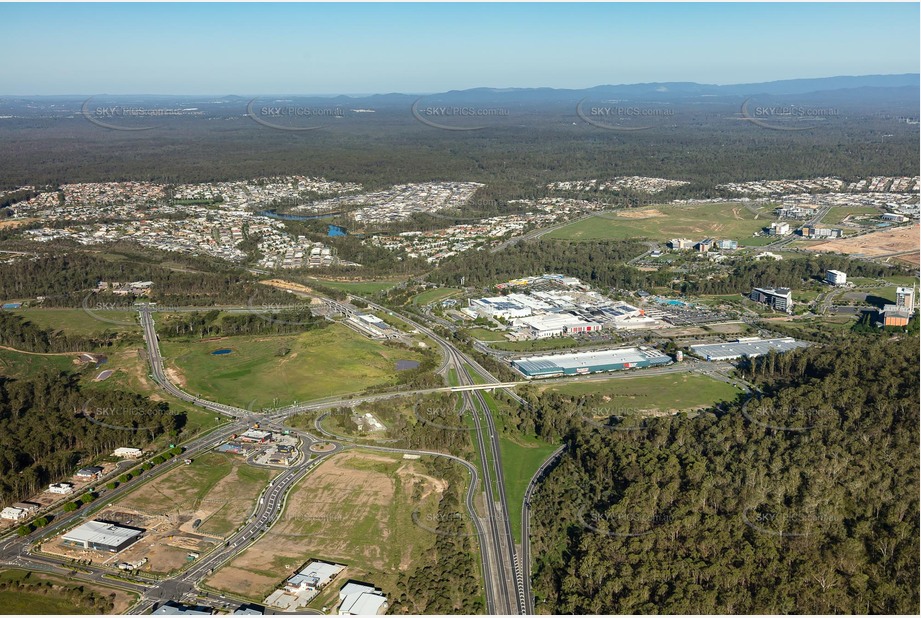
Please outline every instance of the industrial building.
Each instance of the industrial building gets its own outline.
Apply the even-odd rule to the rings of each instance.
[[[475,312],[478,316],[508,319],[525,317],[531,315],[532,311],[530,307],[521,304],[505,297],[489,297],[491,298],[471,299],[469,302],[469,308]]]
[[[285,587],[288,591],[307,590],[317,590],[321,589],[326,585],[339,573],[346,567],[319,561],[313,561],[296,574],[287,580]]]
[[[670,363],[672,359],[655,349],[644,347],[635,347],[610,350],[603,350],[587,352],[537,356],[532,356],[514,360],[511,365],[529,379],[568,375],[582,375],[591,373],[617,371],[627,369],[646,367]]]
[[[273,435],[272,432],[254,429],[250,429],[240,435],[237,439],[242,442],[265,443],[271,441]]]
[[[741,338],[734,342],[710,344],[691,345],[689,350],[708,361],[731,360],[741,358],[746,356],[751,358],[766,354],[772,350],[779,352],[784,352],[802,347],[807,347],[806,343],[797,341],[791,337],[772,339],[762,339],[756,338]]]
[[[912,313],[910,309],[905,308],[890,304],[885,304],[880,314],[880,321],[883,326],[894,326],[898,327],[907,326],[910,320]]]
[[[847,276],[844,272],[836,270],[828,270],[826,273],[825,281],[832,285],[842,285],[846,284],[847,280]]]
[[[754,288],[749,297],[752,300],[769,306],[776,310],[792,314],[793,310],[792,291],[787,288]]]
[[[382,591],[369,585],[349,581],[341,589],[339,595],[340,600],[339,615],[356,615],[363,616],[384,614],[388,608],[387,598]]]
[[[3,508],[0,512],[0,518],[8,520],[17,521],[25,519],[29,516],[29,513],[22,509],[12,506]]]
[[[62,536],[62,540],[65,545],[115,553],[121,551],[138,540],[145,530],[100,520],[92,520],[79,526]]]

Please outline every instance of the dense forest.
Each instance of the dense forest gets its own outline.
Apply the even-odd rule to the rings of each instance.
[[[348,115],[340,122],[305,135],[267,129],[244,117],[239,109],[216,120],[174,118],[152,132],[105,131],[81,118],[16,118],[4,123],[0,136],[0,163],[7,186],[126,180],[173,182],[204,182],[299,173],[358,183],[373,188],[400,182],[464,180],[488,183],[496,199],[534,195],[537,187],[559,180],[638,175],[683,179],[692,183],[687,192],[718,194],[712,187],[721,182],[775,178],[802,178],[833,175],[854,179],[871,175],[915,175],[918,169],[917,130],[889,115],[891,105],[852,106],[846,97],[838,97],[833,105],[843,111],[840,120],[819,130],[797,133],[765,130],[737,121],[740,100],[676,103],[676,123],[635,133],[599,130],[577,117],[575,101],[528,110],[520,122],[479,131],[440,131],[413,120],[408,104],[391,106],[374,102],[375,113]]]
[[[540,486],[533,505],[534,589],[543,613],[814,613],[919,613],[919,537],[918,514],[919,339],[903,336],[858,337],[834,346],[817,346],[756,360],[747,370],[763,393],[755,402],[739,402],[708,413],[651,419],[627,432],[585,423],[575,409],[553,420],[544,419],[539,405],[528,422],[549,424],[542,434],[565,433],[568,450]]]
[[[165,402],[153,402],[138,394],[118,391],[86,391],[80,388],[77,377],[72,374],[54,374],[45,372],[27,380],[14,380],[0,376],[0,501],[7,503],[24,499],[49,483],[63,479],[73,473],[78,465],[122,446],[144,447],[159,435],[176,433],[184,426],[185,415],[172,413]]]
[[[442,262],[437,270],[426,277],[431,282],[449,286],[458,286],[463,277],[467,286],[489,286],[521,276],[525,273],[537,273],[560,272],[579,278],[589,284],[608,287],[637,289],[657,285],[667,285],[670,277],[666,272],[644,272],[623,263],[649,249],[638,241],[568,243],[544,240],[531,243],[526,242],[514,244],[495,254],[474,251],[460,254]]]
[[[100,281],[114,282],[153,281],[150,300],[167,305],[206,306],[235,303],[240,305],[259,303],[291,304],[291,296],[279,290],[258,284],[255,277],[219,260],[211,260],[155,251],[141,251],[134,247],[111,248],[104,254],[92,252],[72,251],[61,254],[45,254],[32,259],[16,260],[0,268],[0,299],[26,299],[44,296],[43,305],[61,307],[100,306],[122,306],[130,310],[133,299],[102,293],[87,296]],[[162,262],[169,262],[173,267],[163,266]]]
[[[850,277],[880,277],[910,273],[908,268],[852,259],[842,255],[818,254],[808,253],[802,257],[780,261],[769,259],[754,261],[746,259],[736,261],[729,272],[722,276],[689,279],[682,284],[682,292],[689,294],[720,294],[746,292],[757,286],[788,287],[796,288],[809,280],[823,280],[828,269],[845,270]]]

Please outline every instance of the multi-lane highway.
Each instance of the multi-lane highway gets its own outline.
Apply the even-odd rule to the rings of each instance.
[[[444,374],[454,368],[459,384],[440,388],[327,398],[265,411],[261,415],[242,408],[200,398],[184,391],[168,378],[160,351],[152,311],[146,305],[138,308],[153,379],[171,396],[232,418],[233,422],[183,445],[186,458],[201,453],[258,421],[281,421],[293,414],[309,410],[321,410],[368,401],[447,391],[458,392],[474,423],[475,445],[481,464],[480,468],[460,458],[440,452],[399,449],[379,445],[365,448],[401,453],[446,457],[456,461],[468,470],[471,479],[465,501],[478,537],[483,565],[487,610],[492,614],[525,614],[534,611],[530,589],[530,556],[528,538],[528,514],[534,483],[549,462],[545,463],[528,488],[523,511],[520,557],[511,531],[498,432],[491,411],[482,394],[482,389],[501,389],[518,401],[513,389],[528,381],[500,382],[474,360],[428,328],[408,317],[362,299],[374,309],[387,311],[432,339],[442,350]],[[273,525],[282,513],[286,496],[292,487],[335,450],[311,460],[304,456],[293,466],[284,470],[266,489],[253,513],[224,544],[207,554],[178,576],[159,581],[142,576],[120,585],[141,594],[141,601],[132,609],[133,613],[146,613],[157,603],[167,600],[203,598],[219,605],[227,600],[200,589],[199,585],[211,573],[236,555]],[[62,568],[59,561],[39,554],[28,554],[28,547],[40,537],[49,537],[97,511],[121,495],[136,489],[137,485],[182,464],[178,458],[158,466],[142,477],[111,490],[102,490],[103,496],[93,505],[72,514],[59,513],[51,525],[26,537],[5,539],[0,548],[0,561],[70,576],[70,569]],[[102,583],[110,568],[85,567],[79,578]],[[690,364],[648,370],[654,374],[696,370]],[[307,445],[314,436],[298,431]],[[349,309],[329,299],[329,304],[338,310]],[[319,433],[326,433],[318,423]],[[470,372],[479,376],[476,382]]]

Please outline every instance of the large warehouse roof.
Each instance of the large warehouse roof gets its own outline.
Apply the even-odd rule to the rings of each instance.
[[[709,360],[726,360],[740,358],[744,356],[753,357],[766,354],[771,350],[782,352],[808,346],[805,342],[800,342],[790,337],[770,339],[743,340],[727,343],[691,345],[690,349],[695,353]]]
[[[63,540],[82,544],[87,543],[98,546],[118,547],[127,541],[140,535],[144,531],[135,528],[125,527],[113,523],[96,520],[92,520],[72,530],[63,536]]]
[[[652,361],[667,362],[671,358],[653,349],[633,348],[625,348],[621,349],[539,356],[534,356],[515,361],[516,365],[523,371],[530,374],[541,373],[555,369],[563,370],[568,369],[591,368],[604,366],[626,364],[633,364]]]

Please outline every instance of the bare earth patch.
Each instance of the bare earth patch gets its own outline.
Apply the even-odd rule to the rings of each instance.
[[[664,217],[668,216],[657,209],[651,208],[650,209],[638,210],[625,210],[618,213],[616,218],[629,219],[641,219],[659,217]]]
[[[921,252],[921,239],[919,239],[919,225],[915,225],[896,229],[879,231],[856,237],[824,242],[816,244],[804,245],[807,250],[822,252],[836,252],[848,254],[861,254],[869,256],[875,256],[912,250]]]
[[[283,517],[265,535],[207,581],[210,587],[234,591],[260,601],[308,559],[321,559],[349,566],[349,577],[373,582],[385,589],[394,583],[398,573],[411,567],[422,535],[429,544],[433,535],[412,524],[411,514],[415,509],[436,505],[446,486],[445,481],[428,476],[419,462],[402,462],[394,458],[363,452],[345,452],[332,457],[307,476],[289,496]],[[415,490],[417,500],[411,499]]]

